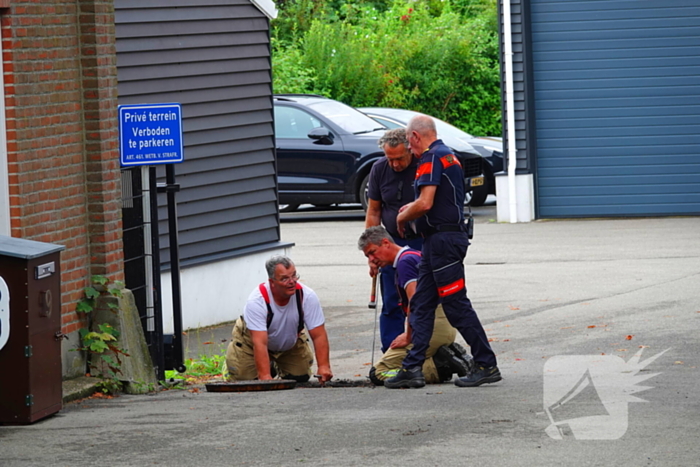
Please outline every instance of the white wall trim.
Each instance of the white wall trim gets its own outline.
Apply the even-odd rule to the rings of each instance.
[[[6,117],[5,112],[4,76],[4,65],[1,58],[0,59],[0,235],[11,236],[10,208],[9,187],[9,175],[7,149]],[[2,35],[0,30],[0,58],[2,55]]]
[[[281,254],[289,256],[291,250],[290,246],[244,256],[182,269],[180,274],[181,284],[182,326],[183,330],[191,329],[215,325],[235,320],[243,313],[243,308],[250,294],[258,284],[267,280],[264,264],[272,256]],[[162,297],[163,327],[164,334],[172,334],[174,330],[172,307],[172,292],[171,273],[167,272],[160,275]]]
[[[274,20],[277,16],[278,12],[274,3],[272,0],[251,0],[251,2],[263,12],[269,18]]]
[[[513,218],[515,217],[515,222],[530,222],[535,219],[534,188],[534,178],[532,174],[516,174],[514,177],[514,185],[511,185],[510,176],[502,173],[496,175],[497,208],[497,222],[513,222]],[[515,186],[515,212],[516,216],[512,216],[510,210],[513,206],[510,202],[510,195],[509,191],[511,186]]]

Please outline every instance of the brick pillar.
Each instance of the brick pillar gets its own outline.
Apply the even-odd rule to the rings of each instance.
[[[90,273],[104,275],[114,280],[124,280],[121,213],[121,199],[120,170],[118,146],[117,80],[114,10],[113,0],[78,0],[80,59],[82,79],[82,91],[85,137],[86,180],[90,265]]]
[[[113,280],[123,280],[120,171],[119,166],[114,15],[112,1],[86,0],[13,0],[9,9],[0,12],[2,30],[10,203],[11,236],[62,245],[67,248],[61,253],[62,311],[63,332],[68,334],[85,325],[75,311],[76,304],[83,296],[83,288],[89,284],[89,276],[96,274],[106,275]]]

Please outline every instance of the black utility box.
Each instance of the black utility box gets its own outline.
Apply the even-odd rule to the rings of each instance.
[[[59,411],[62,407],[62,402],[61,323],[60,254],[64,246],[9,237],[0,235],[0,368],[2,372],[0,379],[0,424],[29,424]]]

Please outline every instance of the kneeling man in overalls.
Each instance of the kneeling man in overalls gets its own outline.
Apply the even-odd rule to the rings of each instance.
[[[418,275],[418,266],[422,253],[407,246],[402,247],[396,244],[390,234],[381,226],[374,226],[365,230],[358,241],[358,246],[369,260],[378,267],[392,265],[395,271],[394,280],[400,304],[406,316],[407,325],[404,333],[395,338],[376,366],[370,369],[369,378],[376,385],[384,385],[384,381],[398,374],[404,359],[412,347],[411,339],[412,329],[408,321],[410,310],[410,300],[415,292]],[[473,359],[461,345],[455,342],[456,330],[449,323],[440,304],[438,305],[435,314],[433,331],[422,369],[426,383],[442,383],[452,379],[454,373],[464,377],[473,366]]]
[[[250,295],[245,306],[243,315],[235,322],[230,343],[226,355],[226,380],[271,380],[277,375],[282,378],[305,382],[309,380],[312,373],[313,356],[304,327],[305,325],[313,342],[318,365],[317,376],[322,384],[331,380],[333,375],[330,368],[328,339],[324,323],[324,316],[318,297],[312,289],[298,282],[299,277],[293,262],[287,256],[274,256],[266,262],[268,281],[259,285]]]

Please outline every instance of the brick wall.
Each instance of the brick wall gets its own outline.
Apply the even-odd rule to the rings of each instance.
[[[9,181],[12,236],[63,245],[67,248],[62,253],[62,331],[67,334],[83,326],[74,309],[91,274],[103,274],[114,280],[123,280],[120,189],[117,116],[116,70],[113,1],[87,0],[13,0],[10,9],[3,10],[1,18],[6,113]]]

